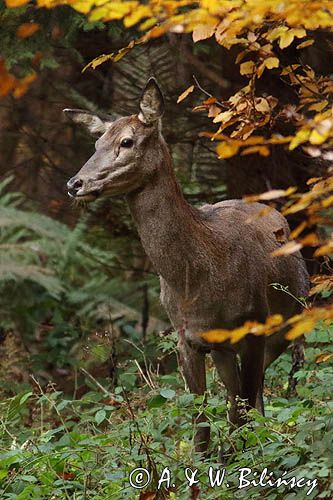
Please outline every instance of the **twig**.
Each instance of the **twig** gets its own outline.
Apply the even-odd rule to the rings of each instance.
[[[211,98],[217,99],[213,96],[213,95],[204,89],[203,88],[199,83],[195,75],[192,75],[193,78],[196,85],[202,93]],[[221,109],[226,109],[229,107],[220,101],[216,100],[215,100],[214,104],[217,106],[223,108]]]
[[[88,371],[81,367],[80,366],[79,370],[91,379],[95,384],[103,393],[109,397],[113,398],[113,394],[111,393],[102,386]]]

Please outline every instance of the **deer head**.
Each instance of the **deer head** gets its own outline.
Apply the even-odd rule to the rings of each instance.
[[[83,124],[92,134],[100,136],[95,144],[96,151],[76,175],[67,182],[68,194],[75,199],[85,201],[91,201],[101,195],[127,194],[139,188],[149,181],[158,165],[158,156],[162,154],[161,149],[163,141],[160,131],[160,119],[163,114],[164,108],[163,97],[155,79],[151,78],[145,86],[140,101],[140,114],[120,118],[112,122],[110,119],[103,119],[99,116],[86,111],[71,109],[64,109],[65,113],[72,121]]]

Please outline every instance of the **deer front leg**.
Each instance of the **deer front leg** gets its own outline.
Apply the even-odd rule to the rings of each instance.
[[[179,362],[180,367],[187,385],[191,393],[199,395],[205,394],[206,390],[205,356],[205,353],[192,348],[186,341],[182,335],[178,341]],[[195,431],[194,442],[196,451],[203,453],[207,451],[210,437],[210,428],[205,426],[206,427],[197,427]],[[207,422],[207,418],[204,413],[199,413],[194,416],[194,425],[204,422]]]

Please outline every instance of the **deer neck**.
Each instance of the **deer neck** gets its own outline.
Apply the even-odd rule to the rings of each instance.
[[[137,227],[142,244],[156,271],[167,283],[171,288],[176,289],[181,293],[186,293],[186,289],[200,271],[200,255],[203,251],[199,241],[204,242],[206,238],[204,234],[206,229],[200,219],[199,212],[187,203],[179,186],[173,170],[170,155],[166,146],[162,145],[160,158],[158,164],[150,181],[143,188],[127,196],[131,213]]]

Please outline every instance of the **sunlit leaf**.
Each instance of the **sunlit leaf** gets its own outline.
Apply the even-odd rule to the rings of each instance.
[[[245,62],[240,65],[240,74],[243,75],[247,75],[252,74],[254,70],[255,64],[253,61],[249,61]]]
[[[288,255],[292,254],[298,251],[302,248],[302,244],[295,241],[290,241],[284,245],[280,248],[272,252],[272,256],[276,256],[275,257],[279,256]]]
[[[321,275],[316,275],[311,277],[312,288],[310,289],[309,296],[313,295],[318,294],[324,291],[328,291],[329,292],[333,291],[333,276]]]
[[[226,142],[220,142],[217,147],[216,150],[219,158],[224,159],[229,158],[233,156],[238,153],[239,149],[240,146],[239,146],[238,142],[228,142],[224,141]]]
[[[133,26],[142,20],[143,18],[148,17],[152,15],[152,11],[149,5],[139,5],[129,14],[124,18],[124,26],[128,28]]]
[[[6,6],[10,8],[20,7],[26,5],[31,0],[5,0]]]
[[[269,112],[270,110],[270,106],[268,100],[264,98],[259,98],[255,103],[255,109],[260,112],[263,113]]]
[[[280,38],[279,43],[280,48],[283,49],[289,46],[293,41],[295,37],[300,38],[302,38],[306,36],[306,31],[302,28],[298,28],[300,29],[290,29],[287,31],[281,34]]]
[[[243,200],[250,202],[261,201],[259,200],[267,201],[279,198],[288,196],[296,191],[296,187],[289,187],[288,189],[284,190],[278,189],[272,190],[256,195],[252,195],[244,196]]]
[[[317,354],[315,361],[317,363],[327,362],[333,358],[333,353],[322,353],[318,355]]]
[[[289,147],[290,150],[293,150],[301,144],[305,142],[309,139],[310,134],[310,130],[305,129],[301,129],[300,131],[296,133],[295,137],[291,140]]]
[[[194,85],[192,85],[189,87],[178,97],[177,102],[178,103],[179,103],[185,99],[189,94],[193,92],[194,88]]]
[[[310,46],[313,45],[314,41],[315,40],[312,39],[305,41],[296,46],[297,49],[302,49]]]
[[[195,42],[197,42],[201,40],[204,40],[211,37],[214,34],[215,30],[215,26],[209,25],[200,24],[194,28],[192,35],[194,43]]]
[[[262,156],[266,157],[270,155],[270,151],[268,147],[266,146],[250,146],[250,147],[243,149],[241,153],[242,156],[250,154],[258,153],[259,154]]]
[[[316,324],[316,318],[306,317],[305,318],[299,321],[290,329],[286,335],[287,340],[293,340],[298,337],[307,333],[311,332],[314,328]]]
[[[264,65],[269,69],[278,68],[280,63],[279,59],[276,57],[268,57],[268,58],[264,60]]]

